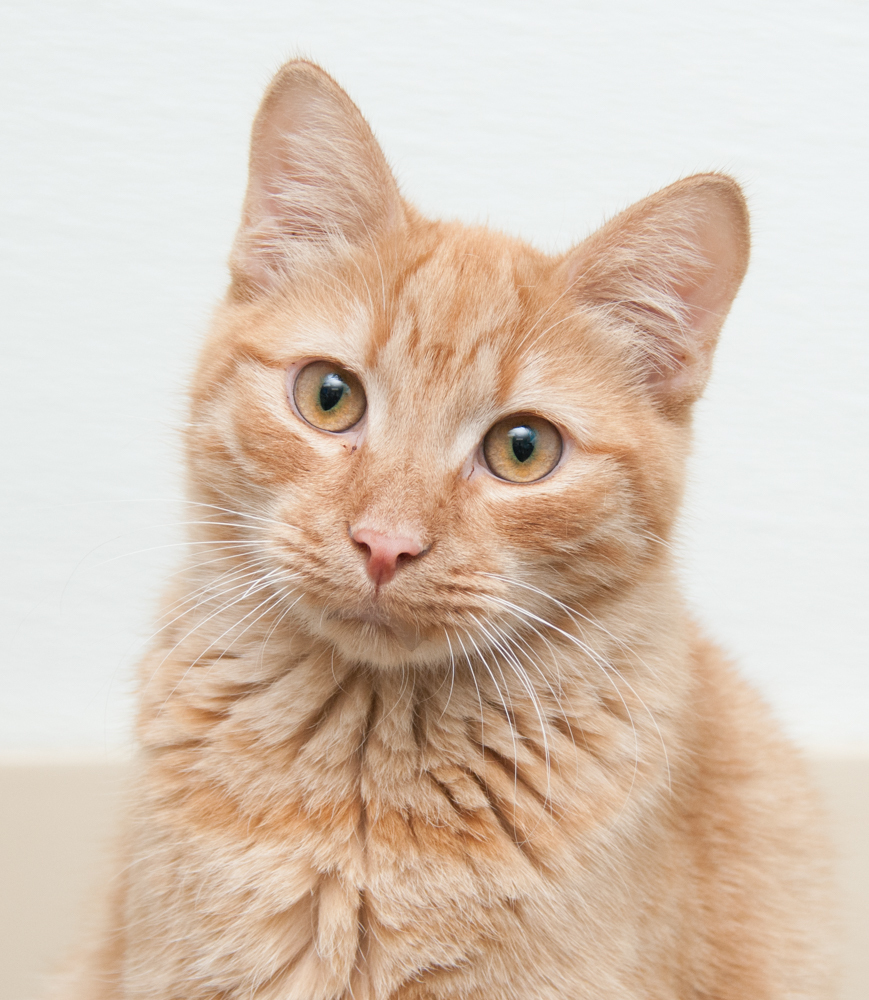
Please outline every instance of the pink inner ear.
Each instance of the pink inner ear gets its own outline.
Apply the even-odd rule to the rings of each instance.
[[[747,267],[749,245],[747,211],[737,183],[720,174],[694,176],[669,187],[620,214],[573,252],[571,272],[577,296],[620,326],[629,338],[627,348],[631,363],[665,410],[675,412],[698,397],[706,383],[718,334]]]
[[[708,197],[698,208],[695,240],[702,267],[695,270],[689,281],[675,289],[690,308],[691,325],[701,335],[708,330],[715,337],[729,310],[747,267],[748,245],[747,218],[734,218],[733,206],[713,197]],[[738,207],[744,209],[744,201]]]
[[[243,283],[266,288],[278,281],[314,249],[321,250],[343,242],[360,243],[402,220],[401,200],[394,179],[368,125],[351,100],[326,73],[311,64],[301,61],[287,64],[272,83],[257,114],[252,132],[248,188],[232,258],[233,275]]]

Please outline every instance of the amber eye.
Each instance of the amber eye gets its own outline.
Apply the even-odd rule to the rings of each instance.
[[[310,424],[325,431],[338,432],[348,430],[360,421],[366,410],[366,397],[359,379],[345,368],[328,361],[317,361],[307,365],[298,372],[293,389],[293,398],[300,413]]]
[[[486,434],[483,444],[484,455],[490,470],[498,477],[511,482],[522,483],[532,482],[542,478],[553,469],[561,457],[563,445],[561,435],[551,423],[539,417],[528,414],[517,414],[498,422]]]

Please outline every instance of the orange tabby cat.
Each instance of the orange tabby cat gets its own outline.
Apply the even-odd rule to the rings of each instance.
[[[633,206],[567,254],[553,258],[491,230],[428,221],[404,201],[365,120],[339,86],[310,62],[291,62],[273,80],[254,123],[248,189],[231,263],[233,277],[194,377],[188,435],[189,495],[198,512],[184,577],[171,599],[159,638],[142,666],[139,767],[109,931],[69,978],[62,996],[84,1000],[594,1000],[819,998],[828,994],[821,933],[825,864],[803,768],[757,698],[692,622],[677,587],[669,545],[683,487],[691,408],[706,382],[716,338],[748,264],[746,205],[735,182],[717,173],[687,178]]]

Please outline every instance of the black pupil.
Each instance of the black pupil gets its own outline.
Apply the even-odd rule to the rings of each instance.
[[[520,462],[525,462],[533,455],[536,446],[537,434],[532,428],[525,426],[519,426],[511,429],[508,433],[508,437],[511,443],[514,456]]]
[[[338,404],[346,393],[349,392],[349,387],[345,381],[338,375],[334,373],[330,373],[323,378],[319,393],[319,402],[323,411],[330,411]]]

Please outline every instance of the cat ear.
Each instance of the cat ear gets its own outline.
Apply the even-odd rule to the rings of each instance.
[[[401,221],[403,210],[397,185],[367,122],[345,92],[321,68],[302,60],[286,63],[273,79],[258,110],[252,129],[248,185],[239,229],[229,262],[236,287],[248,293],[271,287],[306,258],[348,244],[362,244]]]
[[[672,416],[684,411],[700,394],[706,383],[718,334],[744,275],[749,257],[749,229],[747,208],[739,186],[731,178],[717,173],[687,177],[627,209],[582,243],[567,257],[567,279],[574,295],[601,316],[616,336],[622,338],[634,372],[645,383],[659,407]]]

